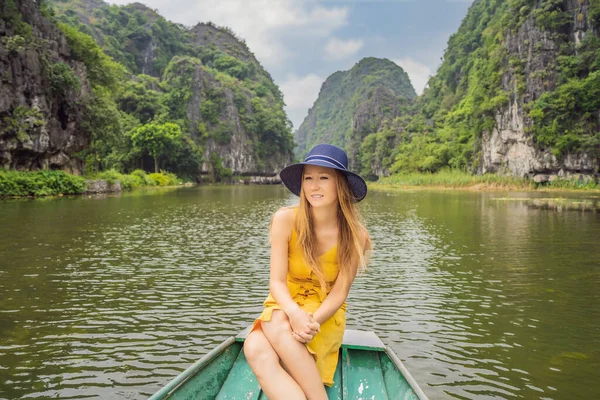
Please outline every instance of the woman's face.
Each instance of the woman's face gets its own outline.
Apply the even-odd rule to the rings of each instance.
[[[337,204],[338,199],[337,190],[337,175],[335,169],[312,165],[305,165],[302,186],[305,196],[312,207],[318,207],[329,206],[333,204]]]

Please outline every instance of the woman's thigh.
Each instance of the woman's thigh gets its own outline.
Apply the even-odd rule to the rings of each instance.
[[[262,323],[263,332],[282,362],[283,366],[300,386],[308,398],[326,398],[324,387],[314,358],[305,345],[296,340],[292,335],[292,330],[287,317],[283,311],[279,310],[275,310],[272,315],[271,321]]]

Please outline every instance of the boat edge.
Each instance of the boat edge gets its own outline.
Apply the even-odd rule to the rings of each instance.
[[[388,356],[400,371],[417,396],[419,400],[429,400],[429,399],[417,382],[393,350],[389,346],[385,346],[385,351]]]
[[[202,368],[235,342],[235,337],[231,336],[196,362],[174,378],[166,385],[150,397],[147,400],[159,400],[166,399],[174,391],[197,373]]]
[[[199,370],[209,363],[226,349],[236,342],[243,342],[247,333],[245,329],[237,335],[230,337],[174,378],[167,384],[149,398],[147,400],[162,400],[167,399],[170,394],[198,373]],[[369,351],[384,351],[404,377],[417,396],[419,400],[430,400],[394,351],[388,345],[383,348],[371,348],[367,345],[362,349]],[[371,331],[366,331],[374,334],[377,339],[380,340],[376,334]],[[349,348],[354,348],[351,344]],[[361,349],[357,345],[356,349]],[[364,331],[356,331],[359,332],[366,332]]]

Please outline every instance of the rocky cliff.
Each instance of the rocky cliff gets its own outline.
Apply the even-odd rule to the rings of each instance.
[[[325,142],[340,146],[348,151],[350,163],[353,168],[359,163],[359,147],[366,136],[380,130],[384,121],[394,119],[406,111],[408,104],[417,96],[404,69],[386,59],[366,58],[358,62],[350,71],[339,71],[331,75],[323,84],[316,101],[294,136],[298,146],[296,150],[297,155],[301,157],[314,145]]]
[[[6,0],[15,6],[2,14],[0,61],[3,89],[19,92],[2,98],[17,98],[20,102],[0,105],[0,114],[12,128],[0,138],[0,155],[6,166],[28,169],[64,166],[77,163],[69,157],[77,150],[84,163],[97,170],[115,168],[125,172],[140,166],[150,169],[148,150],[135,148],[131,140],[132,132],[143,124],[177,122],[184,135],[183,146],[177,153],[160,155],[159,166],[189,177],[205,173],[215,176],[242,175],[272,175],[293,158],[291,125],[283,110],[283,97],[279,89],[242,40],[231,31],[208,23],[200,23],[191,29],[167,21],[153,10],[137,2],[123,7],[111,6],[100,0],[66,0],[43,4],[41,12],[33,1]],[[31,21],[33,36],[48,41],[35,43],[28,39],[23,43],[16,27],[23,25],[26,32]],[[39,71],[43,61],[31,61],[35,52],[50,60],[50,72]],[[22,139],[20,162],[15,157],[18,136]],[[56,124],[62,129],[60,142],[57,134],[44,133],[50,128],[54,130]],[[33,157],[31,151],[38,152],[44,156]],[[47,115],[56,115],[57,124]],[[30,144],[25,135],[33,135]],[[29,85],[20,81],[35,81]]]
[[[189,100],[185,101],[186,119],[189,124],[189,131],[193,138],[203,146],[204,161],[202,165],[202,171],[211,172],[214,167],[215,160],[219,160],[222,167],[230,169],[234,175],[253,176],[275,175],[281,168],[292,161],[292,135],[281,135],[281,132],[289,132],[289,127],[283,124],[286,118],[281,109],[274,110],[278,105],[275,100],[267,96],[263,98],[259,97],[244,85],[216,73],[215,70],[202,64],[196,59],[188,57],[174,57],[165,74],[164,82],[169,90],[176,92],[187,91]],[[276,128],[277,123],[282,126]]]
[[[165,97],[173,99],[175,93],[180,97],[176,102],[170,101],[166,119],[181,121],[186,131],[200,147],[203,158],[199,173],[212,173],[214,169],[228,168],[234,175],[273,175],[284,165],[291,162],[293,141],[289,124],[283,110],[283,96],[269,74],[260,64],[245,43],[229,29],[218,27],[211,23],[200,23],[189,29],[165,20],[153,10],[140,3],[135,3],[122,7],[110,6],[99,0],[71,0],[57,4],[58,18],[95,37],[109,55],[128,67],[133,73],[154,76],[161,81]]]
[[[575,177],[586,180],[596,179],[600,165],[600,0],[475,0],[457,32],[450,37],[441,66],[429,82],[424,94],[406,107],[397,108],[389,88],[395,82],[391,79],[380,89],[357,92],[344,73],[333,74],[323,86],[319,98],[296,135],[300,153],[319,140],[341,144],[353,153],[362,174],[374,179],[391,173],[411,171],[434,172],[447,167],[478,173],[496,173],[530,177],[541,183],[559,177]],[[395,78],[398,85],[408,81],[398,74]]]
[[[194,45],[205,50],[201,55],[207,65],[211,65],[208,61],[213,53],[220,52],[234,59],[213,57],[212,67],[224,69],[239,79],[251,78],[254,83],[222,81],[211,70],[201,66],[196,67],[197,76],[202,78],[192,85],[193,95],[188,106],[188,118],[194,126],[206,127],[210,131],[216,129],[229,131],[230,140],[219,140],[218,135],[204,134],[204,159],[203,170],[208,171],[211,167],[210,156],[214,154],[223,160],[223,166],[230,169],[237,175],[255,176],[274,175],[285,165],[291,163],[293,156],[293,142],[289,123],[283,109],[283,96],[278,87],[274,84],[270,75],[260,64],[245,44],[230,31],[218,28],[212,24],[199,23],[190,30]],[[195,114],[195,110],[202,110],[202,103],[207,100],[220,105],[217,124],[206,118],[205,113]],[[222,68],[222,64],[230,64]]]
[[[79,124],[83,116],[85,102],[90,93],[90,87],[86,77],[86,70],[83,64],[73,59],[65,38],[61,31],[40,12],[39,4],[32,0],[4,0],[0,6],[0,168],[25,170],[43,168],[79,169],[75,161],[71,161],[71,154],[86,147],[90,140],[89,133]]]
[[[415,170],[433,171],[446,166],[468,170],[475,173],[496,173],[534,177],[540,182],[558,176],[583,175],[586,180],[598,173],[600,162],[600,2],[596,0],[509,0],[476,0],[470,8],[458,31],[450,38],[443,62],[419,102],[420,109],[411,122],[409,144],[403,144],[396,155],[396,170]],[[432,127],[425,126],[424,121],[432,121]]]
[[[588,148],[578,149],[569,149],[559,154],[550,146],[546,146],[536,143],[535,136],[532,132],[533,125],[546,123],[546,121],[532,119],[528,111],[528,105],[537,101],[546,93],[560,90],[561,84],[561,60],[585,51],[583,42],[587,40],[598,40],[598,26],[591,20],[589,11],[590,1],[569,0],[556,3],[551,11],[564,16],[564,22],[555,29],[549,29],[536,18],[536,12],[550,6],[539,2],[527,15],[527,10],[523,10],[523,23],[515,30],[507,30],[503,38],[508,60],[513,60],[513,68],[508,68],[501,77],[502,89],[510,94],[510,99],[506,105],[498,110],[495,116],[496,123],[491,131],[483,131],[480,172],[501,172],[521,176],[535,176],[538,181],[549,179],[553,176],[590,176],[597,172],[600,165],[600,152]],[[580,136],[598,134],[600,126],[600,107],[595,110],[587,132],[579,132]],[[574,127],[580,122],[583,115],[572,115],[569,125]],[[520,93],[518,85],[521,81],[525,89]]]

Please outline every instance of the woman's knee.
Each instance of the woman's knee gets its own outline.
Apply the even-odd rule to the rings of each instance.
[[[279,362],[279,359],[262,331],[254,331],[249,334],[245,340],[243,348],[244,354],[249,363],[255,365],[262,365],[269,362]]]
[[[279,310],[275,310],[272,315],[271,320],[267,323],[263,325],[263,330],[267,339],[271,342],[278,339],[282,337],[290,337],[292,330],[287,315],[283,311]]]

